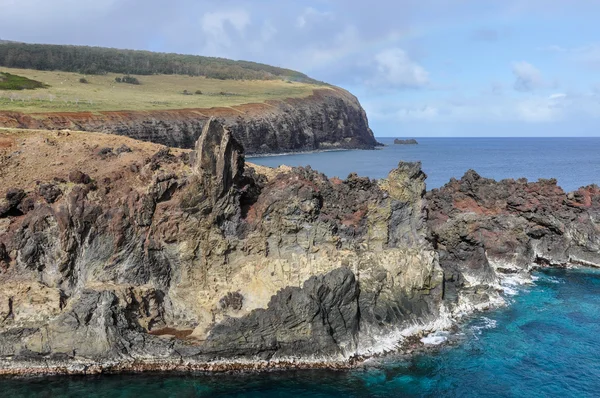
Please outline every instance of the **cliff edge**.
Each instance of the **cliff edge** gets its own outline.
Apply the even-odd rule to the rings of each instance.
[[[65,129],[115,134],[168,146],[192,149],[207,121],[212,117],[217,118],[243,146],[246,154],[265,154],[337,149],[372,149],[378,145],[369,126],[366,114],[357,99],[347,91],[333,86],[315,90],[309,97],[266,101],[262,103],[216,108],[162,110],[144,111],[118,111],[39,113],[0,112],[0,127],[54,130]]]
[[[351,175],[345,180],[330,178],[310,168],[266,168],[245,163],[243,147],[218,119],[208,119],[193,150],[174,149],[108,134],[36,131],[0,132],[0,374],[85,373],[154,370],[226,370],[280,367],[346,366],[362,358],[417,344],[424,333],[450,328],[455,320],[471,312],[502,304],[503,283],[510,278],[525,277],[537,266],[600,265],[600,189],[594,185],[566,194],[551,179],[530,183],[524,180],[492,181],[470,171],[460,180],[453,180],[441,189],[425,192],[425,176],[419,163],[401,163],[382,181]]]

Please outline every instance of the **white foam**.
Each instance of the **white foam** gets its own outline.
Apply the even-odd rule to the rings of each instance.
[[[387,353],[395,351],[400,347],[403,341],[407,338],[421,333],[425,334],[429,333],[442,332],[450,328],[455,322],[454,314],[447,310],[446,306],[442,304],[438,317],[422,322],[416,322],[409,326],[403,329],[388,331],[384,333],[373,333],[370,329],[360,333],[367,337],[362,337],[358,348],[355,353],[356,355],[369,356]]]
[[[420,341],[426,345],[439,345],[447,341],[449,333],[444,331],[437,331],[435,332],[430,334],[425,337],[423,337]]]
[[[482,322],[475,324],[470,327],[471,331],[475,334],[481,334],[483,330],[492,329],[497,327],[497,321],[489,318],[487,317],[482,317],[478,320]]]

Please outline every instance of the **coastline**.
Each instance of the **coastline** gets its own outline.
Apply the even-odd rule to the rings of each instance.
[[[417,354],[432,353],[443,348],[457,344],[460,340],[458,332],[462,326],[476,315],[511,305],[509,297],[518,294],[513,287],[536,283],[531,273],[544,268],[558,268],[554,266],[542,266],[533,264],[527,271],[513,274],[504,274],[497,284],[488,285],[498,294],[491,297],[489,301],[477,303],[465,302],[451,313],[443,309],[439,317],[426,324],[412,326],[388,335],[386,341],[378,348],[352,354],[346,358],[335,359],[329,358],[284,358],[276,360],[217,360],[210,362],[196,362],[188,360],[157,360],[97,361],[73,358],[67,361],[49,358],[14,361],[8,360],[0,361],[0,378],[11,378],[79,376],[152,373],[158,374],[223,373],[256,373],[274,371],[310,370],[320,369],[346,371],[370,366],[380,360],[411,357]],[[586,268],[597,268],[572,263],[564,267],[569,269]]]
[[[372,151],[381,150],[381,148],[387,146],[384,144],[378,145],[372,148],[340,148],[322,149],[306,151],[296,151],[276,153],[254,154],[246,154],[245,157],[247,159],[257,158],[272,157],[282,156],[301,155],[321,153],[334,152],[359,151]]]

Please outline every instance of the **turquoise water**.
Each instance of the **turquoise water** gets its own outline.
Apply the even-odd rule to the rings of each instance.
[[[134,375],[13,380],[0,380],[0,396],[12,397],[239,397],[486,397],[598,397],[600,389],[600,271],[586,270],[548,270],[535,274],[538,278],[534,285],[522,287],[518,295],[512,297],[512,305],[495,311],[477,315],[463,327],[457,344],[426,355],[420,355],[410,360],[389,358],[361,369],[350,371],[287,371],[257,374],[172,376],[162,375]]]
[[[248,160],[258,164],[274,167],[284,164],[295,166],[304,166],[309,165],[331,177],[336,176],[344,179],[350,172],[356,172],[360,175],[375,178],[385,178],[391,169],[395,168],[400,160],[411,161],[422,161],[424,171],[428,174],[427,185],[428,189],[440,187],[449,181],[451,177],[459,178],[469,169],[475,169],[481,176],[497,179],[525,177],[532,181],[542,178],[556,178],[560,186],[569,191],[594,183],[600,184],[600,138],[418,138],[419,145],[393,145],[393,138],[378,137],[378,141],[388,145],[376,151],[341,151],[253,158]]]

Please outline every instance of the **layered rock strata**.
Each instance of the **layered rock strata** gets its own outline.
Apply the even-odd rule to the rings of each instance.
[[[267,363],[344,363],[356,356],[380,351],[382,337],[396,336],[410,326],[437,319],[443,292],[443,273],[428,237],[425,221],[425,177],[418,164],[403,163],[381,182],[351,175],[345,180],[331,179],[309,168],[270,170],[245,165],[242,148],[231,132],[215,119],[206,124],[193,152],[159,149],[150,155],[151,145],[130,140],[117,148],[104,147],[106,136],[87,133],[5,133],[1,140],[8,146],[0,160],[5,175],[0,210],[0,363],[3,372],[87,372],[135,369],[203,369],[222,364]]]
[[[401,163],[385,180],[377,181],[351,174],[346,180],[331,178],[309,168],[267,168],[246,164],[242,146],[218,120],[210,119],[192,151],[176,150],[138,141],[101,134],[68,132],[0,132],[0,338],[0,373],[87,373],[136,370],[209,370],[299,366],[345,366],[362,357],[395,349],[412,330],[450,326],[448,316],[487,306],[500,296],[502,278],[526,273],[536,266],[600,265],[600,188],[593,185],[566,195],[553,180],[506,180],[498,182],[480,177],[473,171],[437,190],[425,192],[425,176],[418,163]]]
[[[218,118],[244,147],[246,154],[258,154],[340,149],[372,149],[378,145],[369,126],[366,114],[355,97],[343,89],[332,87],[316,90],[308,98],[291,98],[286,100],[219,108],[143,111],[116,111],[27,114],[0,111],[0,127],[58,130],[63,129],[110,133],[179,148],[192,149],[206,123],[212,116]]]

